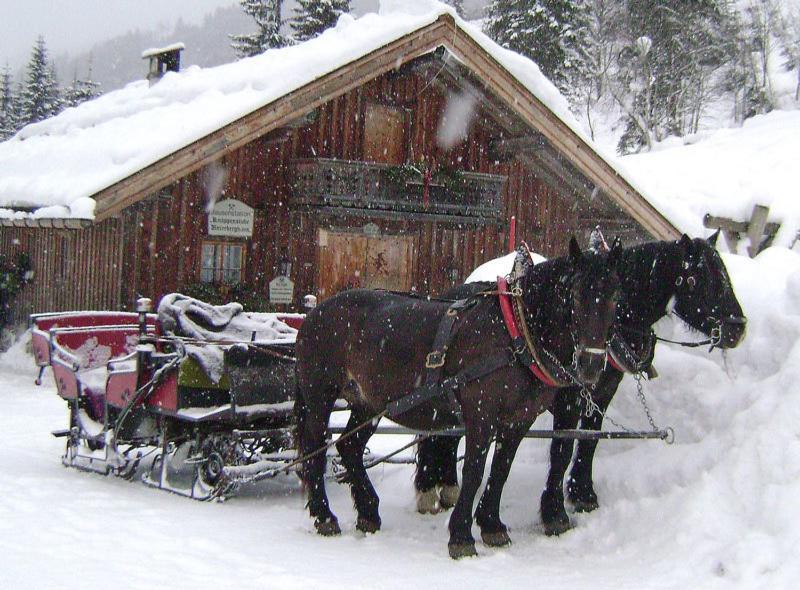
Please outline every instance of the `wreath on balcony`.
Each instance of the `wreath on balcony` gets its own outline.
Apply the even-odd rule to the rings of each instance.
[[[451,166],[441,166],[431,170],[425,162],[407,163],[397,166],[392,166],[385,169],[386,180],[397,189],[404,189],[405,185],[412,182],[425,184],[426,180],[431,185],[443,186],[447,193],[458,193],[464,190],[466,181],[463,171]]]

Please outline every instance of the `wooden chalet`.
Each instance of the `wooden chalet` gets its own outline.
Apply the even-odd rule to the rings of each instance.
[[[284,274],[291,279],[288,308],[298,309],[305,293],[324,298],[351,286],[437,293],[462,281],[478,264],[507,252],[509,219],[516,217],[516,237],[546,256],[562,255],[571,234],[584,238],[595,225],[626,242],[675,238],[680,233],[575,131],[558,116],[446,11],[439,18],[318,78],[95,193],[96,208],[93,220],[45,219],[0,220],[0,253],[8,255],[20,250],[30,253],[35,276],[17,300],[17,318],[40,311],[99,308],[130,309],[138,295],[154,298],[205,281],[224,286],[238,282],[269,298],[271,281]],[[441,132],[458,124],[446,118],[466,117],[462,135],[443,143]],[[209,206],[209,185],[217,184],[218,199]]]

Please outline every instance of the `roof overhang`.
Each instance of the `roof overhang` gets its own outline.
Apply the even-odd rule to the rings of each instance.
[[[0,218],[0,226],[5,227],[36,228],[75,229],[83,229],[92,225],[95,221],[88,219],[66,218],[24,218],[20,219]]]
[[[288,124],[333,99],[373,79],[377,78],[443,46],[480,80],[486,89],[534,130],[549,147],[556,160],[548,169],[552,169],[555,164],[574,167],[592,186],[583,187],[591,192],[600,190],[625,213],[656,239],[676,239],[681,233],[621,175],[582,138],[554,113],[471,36],[460,28],[450,14],[444,14],[431,24],[420,28],[344,66],[301,87],[217,130],[105,189],[91,196],[97,201],[96,222],[111,217],[121,210],[252,141]]]

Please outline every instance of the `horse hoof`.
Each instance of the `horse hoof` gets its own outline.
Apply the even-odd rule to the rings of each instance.
[[[478,556],[474,543],[452,543],[447,545],[450,557],[455,560],[467,557],[474,557]]]
[[[381,526],[381,520],[374,521],[368,520],[364,518],[358,517],[356,525],[356,529],[364,533],[375,533],[379,531]]]
[[[547,536],[558,536],[568,531],[573,528],[568,518],[564,521],[562,520],[551,522],[544,522],[544,531]]]
[[[460,492],[460,487],[457,485],[443,485],[439,492],[439,503],[442,509],[446,510],[454,507],[458,499]]]
[[[507,532],[503,530],[504,531],[500,531],[487,533],[481,532],[481,537],[485,545],[492,547],[502,547],[510,545],[512,541]]]
[[[341,534],[341,530],[336,519],[332,518],[334,519],[320,520],[315,521],[315,526],[317,533],[323,536],[335,536]]]
[[[429,490],[424,492],[417,492],[416,501],[417,511],[421,514],[438,514],[441,510],[437,493],[435,487]]]
[[[572,502],[576,512],[583,513],[587,512],[591,512],[599,508],[599,504],[597,500],[573,500]]]

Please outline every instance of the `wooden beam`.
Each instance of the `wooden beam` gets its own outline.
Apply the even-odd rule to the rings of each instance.
[[[703,219],[703,226],[710,229],[719,229],[723,231],[729,231],[739,233],[747,233],[749,225],[747,221],[738,221],[728,218],[706,214]],[[777,234],[781,224],[776,222],[767,222],[764,227],[764,234],[773,235]]]
[[[781,224],[776,222],[768,222],[769,208],[758,204],[754,207],[749,221],[737,221],[732,219],[705,214],[703,221],[704,227],[711,229],[718,229],[722,231],[728,247],[731,252],[736,252],[741,235],[745,235],[749,238],[748,255],[753,258],[761,251],[770,245],[780,229]]]
[[[547,146],[547,142],[543,135],[537,132],[530,132],[525,135],[516,137],[500,138],[490,140],[489,147],[489,157],[500,160],[507,160],[513,158],[522,152],[537,152],[542,150]]]

